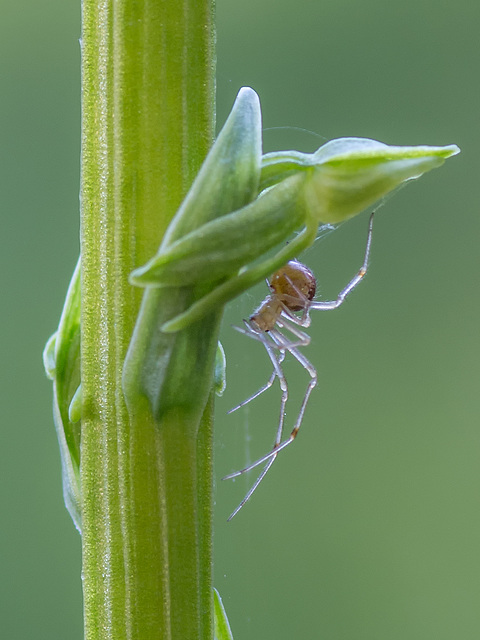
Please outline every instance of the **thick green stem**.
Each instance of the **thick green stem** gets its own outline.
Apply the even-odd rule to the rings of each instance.
[[[176,412],[162,416],[164,429],[160,429],[146,398],[137,397],[133,420],[128,415],[122,391],[122,368],[139,307],[141,293],[128,283],[128,274],[154,254],[169,223],[206,154],[213,136],[213,21],[211,0],[159,1],[83,0],[82,61],[82,177],[81,200],[82,224],[82,368],[81,373],[83,394],[81,452],[83,570],[86,636],[90,640],[211,638],[211,498],[198,498],[198,485],[211,488],[211,443],[211,421],[207,415],[200,426],[201,441],[195,436],[198,424],[180,428],[186,417]]]

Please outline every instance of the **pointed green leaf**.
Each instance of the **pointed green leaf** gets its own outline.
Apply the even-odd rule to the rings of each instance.
[[[163,273],[162,265],[173,260],[169,256],[173,253],[175,259],[178,254],[183,256],[190,253],[188,238],[199,228],[216,228],[216,219],[238,209],[256,197],[259,183],[261,155],[261,114],[258,96],[251,88],[244,87],[240,91],[230,114],[227,120],[185,199],[168,229],[157,255],[146,264],[132,272],[130,281],[137,286],[158,286],[159,273]],[[199,281],[195,274],[195,265],[188,264],[176,280],[169,272],[167,278],[169,286],[188,285],[192,280]],[[224,276],[225,269],[212,273],[208,279],[212,280]],[[216,198],[212,199],[212,194],[216,194]]]
[[[319,223],[338,223],[355,216],[407,180],[417,178],[428,171],[441,165],[449,157],[457,154],[460,150],[455,144],[443,147],[421,146],[390,146],[374,140],[361,138],[340,138],[327,143],[312,154],[303,154],[296,152],[283,152],[268,154],[262,158],[262,167],[261,188],[267,187],[281,180],[295,172],[309,172],[309,178],[305,183],[304,193],[307,215]]]
[[[159,252],[168,245],[212,220],[229,212],[239,208],[239,201],[244,205],[251,201],[258,193],[262,147],[261,126],[261,112],[259,98],[255,91],[249,87],[243,87],[239,91],[231,111],[215,142],[207,156],[193,184],[168,229]],[[212,193],[218,194],[213,202]]]
[[[143,268],[135,271],[131,278],[132,282],[141,286],[178,286],[194,284],[201,282],[214,282],[234,274],[243,266],[254,260],[286,239],[297,229],[303,227],[305,216],[304,209],[299,203],[305,176],[296,175],[269,190],[254,202],[238,210],[211,221],[195,231],[188,234],[162,251]]]
[[[233,636],[230,627],[222,601],[218,591],[214,588],[214,640],[233,640]]]

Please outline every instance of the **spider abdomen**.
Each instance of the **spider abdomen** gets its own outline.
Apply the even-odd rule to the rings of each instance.
[[[316,290],[316,280],[313,272],[304,265],[296,261],[289,261],[286,265],[277,271],[272,277],[269,284],[272,294],[276,297],[291,311],[299,311],[305,309],[309,302],[313,300]]]

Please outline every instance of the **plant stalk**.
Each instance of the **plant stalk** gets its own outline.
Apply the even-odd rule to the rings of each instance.
[[[128,412],[122,389],[122,368],[140,305],[141,291],[128,284],[128,274],[155,254],[165,231],[198,170],[212,142],[214,126],[214,33],[212,0],[195,0],[154,2],[119,0],[82,0],[82,167],[81,190],[82,313],[81,328],[82,428],[81,439],[82,531],[85,637],[89,640],[212,638],[211,530],[211,400],[201,420],[174,408],[162,414],[160,424],[146,398],[138,395]]]

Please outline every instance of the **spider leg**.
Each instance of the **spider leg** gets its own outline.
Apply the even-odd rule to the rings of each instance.
[[[284,328],[291,332],[298,340],[294,342],[285,342],[285,350],[288,351],[290,347],[304,347],[309,345],[310,341],[310,336],[305,332],[301,330],[294,324],[293,325],[284,317],[282,320],[278,319],[277,324],[280,328]],[[287,319],[291,320],[290,315]],[[281,337],[285,339],[285,335]]]
[[[239,327],[235,325],[232,325],[232,329],[233,328],[240,333],[258,341],[265,345],[266,338],[270,347],[274,349],[278,349],[279,348],[276,342],[268,342],[268,333],[260,332],[252,327],[249,320],[244,319],[244,321],[246,328]]]
[[[235,325],[232,325],[232,328],[238,332],[262,343],[264,343],[264,337],[259,332],[255,330],[250,326],[249,321],[244,319],[244,321],[246,328],[239,327]]]
[[[309,315],[310,305],[311,307],[311,302],[306,299],[305,305],[301,313],[300,317],[294,315],[291,311],[287,309],[287,311],[283,314],[288,317],[295,324],[307,328],[311,325],[311,319]]]
[[[265,340],[264,345],[271,360],[274,367],[274,371],[279,380],[280,385],[282,392],[279,421],[277,429],[277,433],[274,446],[280,443],[283,431],[284,420],[286,403],[288,399],[288,388],[285,376],[282,369],[281,365],[269,344]],[[270,454],[245,468],[227,475],[222,478],[224,480],[234,478],[254,468],[272,456]]]
[[[296,324],[305,327],[309,327],[311,323],[311,320],[309,316],[309,311],[311,304],[311,302],[298,288],[288,275],[284,276],[297,294],[297,300],[292,296],[285,295],[283,298],[289,300],[293,303],[297,303],[299,299],[303,302],[301,317],[296,316],[288,307],[286,304],[283,304],[282,314],[288,317]]]
[[[276,457],[271,457],[262,471],[254,483],[240,503],[230,515],[227,519],[227,522],[231,520],[240,510],[253,494],[256,489],[265,476],[268,471],[272,465]]]
[[[255,399],[272,386],[274,382],[278,375],[275,367],[269,379],[266,384],[262,386],[259,390],[245,400],[240,403],[228,411],[227,414],[230,414],[249,403],[250,402]],[[285,357],[285,352],[281,350],[277,357],[277,361],[280,365],[282,363]]]
[[[274,448],[281,442],[284,424],[285,408],[288,397],[288,388],[285,376],[281,367],[281,361],[279,362],[270,344],[265,340],[264,345],[274,365],[276,376],[279,380],[282,391],[282,395],[279,420]],[[264,460],[268,462],[242,501],[230,516],[228,520],[232,519],[250,498],[272,465],[276,456],[276,451],[270,454],[258,461],[239,471],[234,472],[225,476],[222,480],[231,479],[243,474],[261,464]],[[272,337],[273,341],[278,342],[278,347],[284,355],[283,341],[283,337],[281,333],[277,331]]]
[[[310,396],[317,383],[317,373],[315,368],[294,346],[288,350],[307,371],[311,378],[305,394],[293,429],[288,438],[282,442],[280,441],[281,433],[277,432],[277,438],[274,446],[270,452],[263,456],[247,467],[241,470],[227,476],[223,479],[228,479],[236,477],[247,472],[266,461],[275,459],[279,452],[288,446],[296,437],[301,426],[306,407]]]
[[[373,228],[374,212],[371,213],[369,220],[366,248],[363,263],[360,269],[348,284],[340,292],[335,300],[329,301],[312,302],[308,305],[310,309],[327,310],[332,310],[338,308],[343,303],[347,296],[363,279],[367,272],[370,254]]]
[[[262,386],[259,390],[233,408],[226,413],[230,414],[249,403],[271,387],[278,376],[279,372],[283,372],[279,366],[283,361],[285,357],[285,351],[281,349],[277,356],[272,350],[275,348],[279,348],[277,343],[272,340],[272,344],[268,342],[267,334],[260,333],[253,328],[248,320],[244,320],[246,328],[244,329],[236,326],[232,327],[241,333],[259,341],[264,345],[273,364],[273,371],[269,379],[266,384]]]
[[[307,358],[295,348],[291,348],[290,352],[305,369],[309,374],[311,379],[308,385],[293,429],[288,440],[285,441],[285,446],[294,440],[301,426],[308,401],[312,391],[316,387],[318,379],[317,371]]]

